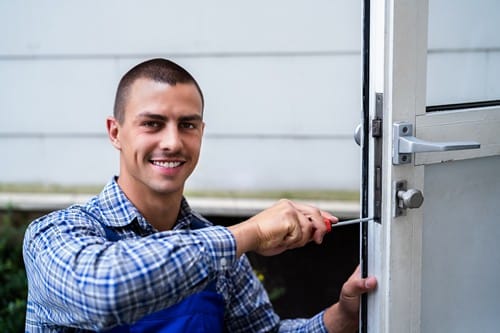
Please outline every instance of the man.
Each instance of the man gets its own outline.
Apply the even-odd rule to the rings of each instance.
[[[315,207],[283,200],[246,221],[230,227],[213,226],[191,209],[183,196],[184,183],[197,165],[204,127],[203,116],[204,97],[194,78],[185,70],[173,62],[163,59],[153,59],[134,66],[120,81],[115,99],[114,116],[108,118],[106,124],[110,141],[120,154],[120,174],[109,182],[100,194],[84,205],[77,205],[52,213],[33,222],[27,230],[24,243],[24,257],[29,286],[26,328],[27,332],[53,332],[82,330],[121,332],[269,332],[350,332],[357,328],[359,295],[375,288],[375,278],[361,279],[357,270],[344,285],[339,302],[310,319],[280,320],[273,310],[264,289],[255,276],[244,253],[251,250],[264,255],[274,255],[291,248],[300,247],[311,241],[320,244],[327,230],[324,220],[337,221],[336,217]]]

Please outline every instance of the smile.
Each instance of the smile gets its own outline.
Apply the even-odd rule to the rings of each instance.
[[[152,164],[163,168],[174,168],[179,167],[182,163],[183,162],[177,161],[173,162],[165,161],[151,161]]]

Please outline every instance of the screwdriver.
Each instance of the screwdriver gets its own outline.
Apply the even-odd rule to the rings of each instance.
[[[348,220],[336,223],[332,223],[329,219],[325,218],[324,219],[324,223],[326,224],[327,228],[327,232],[330,232],[332,227],[344,226],[345,225],[355,224],[367,222],[374,219],[372,218],[374,217],[365,217],[367,218],[363,218]]]

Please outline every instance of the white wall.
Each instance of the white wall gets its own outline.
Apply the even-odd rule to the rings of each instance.
[[[111,113],[115,87],[122,74],[136,63],[150,57],[168,57],[180,63],[196,76],[205,92],[207,129],[200,163],[189,184],[190,189],[281,189],[292,188],[357,189],[359,181],[359,150],[352,140],[352,133],[360,118],[360,52],[361,2],[347,0],[327,1],[286,0],[274,1],[106,1],[51,1],[27,0],[23,1],[0,1],[0,157],[0,183],[33,182],[64,184],[98,184],[106,182],[118,169],[118,156],[105,137],[104,118]]]
[[[105,137],[104,118],[111,113],[115,87],[121,75],[133,65],[147,58],[162,56],[170,58],[184,66],[196,76],[205,92],[207,130],[199,167],[189,183],[190,189],[283,189],[304,188],[357,190],[359,182],[359,149],[352,141],[352,134],[361,117],[361,1],[340,0],[212,1],[117,0],[113,1],[0,0],[0,182],[33,182],[67,184],[89,184],[104,183],[117,172],[118,158]],[[456,103],[466,100],[500,99],[500,19],[500,2],[493,0],[430,0],[429,8],[428,104]]]

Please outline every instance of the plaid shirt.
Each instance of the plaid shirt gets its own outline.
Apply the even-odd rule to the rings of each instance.
[[[85,205],[75,205],[37,219],[27,229],[24,242],[24,258],[29,285],[26,321],[26,332],[52,332],[71,331],[66,327],[74,327],[83,330],[101,330],[119,324],[134,322],[145,315],[165,308],[202,289],[212,280],[217,279],[217,290],[225,299],[225,324],[228,332],[326,332],[322,318],[323,312],[310,319],[280,320],[273,310],[263,286],[255,276],[247,258],[243,256],[236,259],[236,244],[232,235],[225,227],[211,225],[206,219],[207,227],[195,230],[189,228],[193,216],[201,217],[192,211],[184,199],[176,226],[172,231],[159,232],[152,227],[127,198],[113,179],[98,196],[94,197]],[[121,240],[114,242],[108,241],[102,223],[112,228],[120,235]]]

